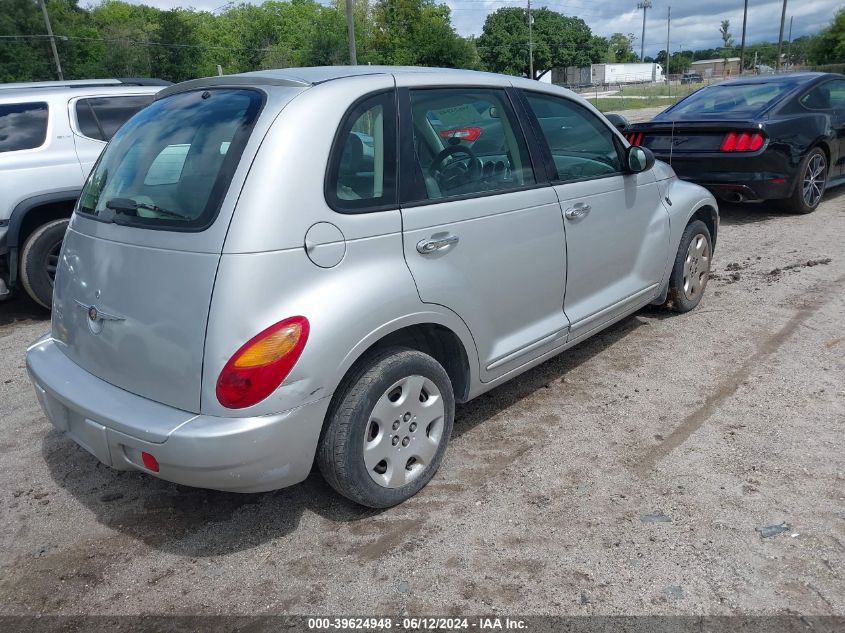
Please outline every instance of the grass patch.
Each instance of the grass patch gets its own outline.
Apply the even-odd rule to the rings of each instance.
[[[662,98],[634,99],[627,100],[612,98],[603,98],[601,97],[597,99],[593,98],[588,99],[589,102],[602,112],[607,112],[658,107],[667,107],[673,103],[673,100]]]

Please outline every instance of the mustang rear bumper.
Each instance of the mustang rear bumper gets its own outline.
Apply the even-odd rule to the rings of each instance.
[[[229,418],[193,414],[157,403],[114,386],[85,371],[66,357],[54,340],[48,334],[31,345],[27,352],[27,369],[41,407],[53,426],[107,465],[120,470],[138,470],[169,481],[190,486],[237,492],[260,492],[288,486],[304,480],[310,473],[322,423],[330,401],[330,396],[272,416]],[[164,437],[150,433],[151,420],[164,420],[172,427]],[[154,472],[145,466],[141,456],[142,451],[156,457],[160,471]]]
[[[679,178],[703,186],[712,192],[719,199],[731,202],[757,201],[786,198],[793,193],[796,175],[786,170],[769,171],[762,168],[758,171],[742,170],[732,170],[728,165],[717,171],[715,167],[725,161],[716,160],[709,164],[707,159],[679,159],[675,155],[671,164]],[[669,156],[656,155],[658,159],[668,163]],[[747,165],[753,167],[753,162]]]

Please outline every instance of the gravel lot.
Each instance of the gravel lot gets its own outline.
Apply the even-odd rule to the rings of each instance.
[[[840,188],[812,216],[785,216],[758,206],[723,208],[714,274],[701,307],[682,317],[648,309],[460,409],[446,460],[432,483],[409,503],[381,512],[360,509],[333,494],[316,473],[300,486],[272,493],[245,496],[177,487],[144,475],[111,471],[54,430],[42,416],[24,371],[24,347],[49,327],[47,315],[21,299],[0,306],[0,614],[264,613],[389,615],[556,614],[845,614],[845,196]],[[789,528],[771,536],[759,529],[783,524]]]

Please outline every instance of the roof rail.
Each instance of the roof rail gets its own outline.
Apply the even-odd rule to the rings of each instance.
[[[145,78],[106,78],[104,79],[74,80],[56,81],[26,82],[0,83],[0,90],[11,89],[58,88],[78,88],[104,86],[133,85],[138,86],[168,86],[172,83],[161,79]]]

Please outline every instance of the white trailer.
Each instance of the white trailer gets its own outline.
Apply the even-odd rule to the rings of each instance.
[[[615,84],[657,82],[664,80],[662,65],[655,63],[621,63],[617,64],[591,64],[591,84]]]

